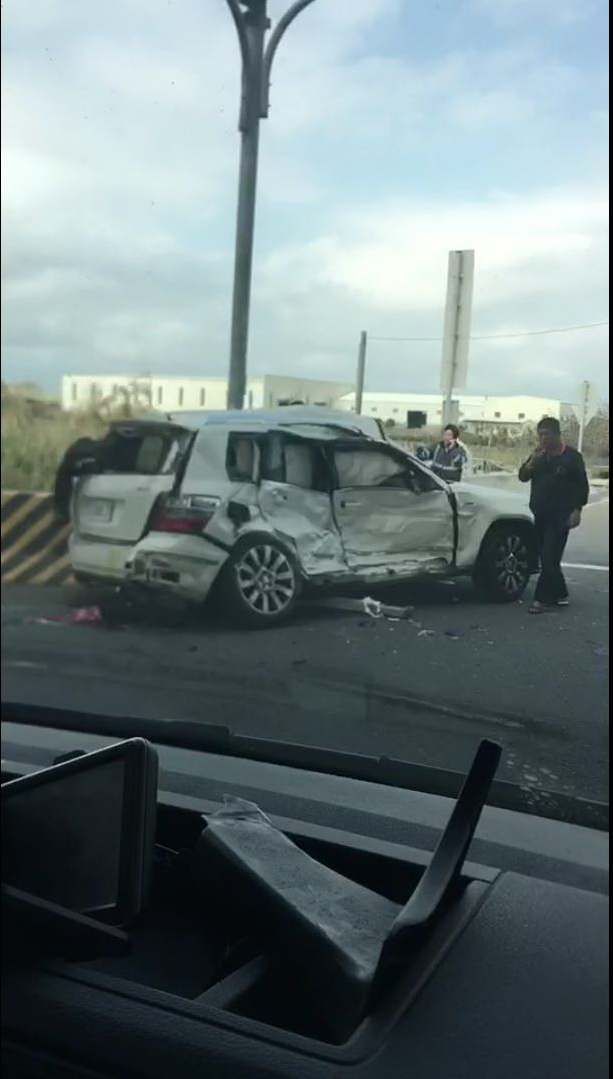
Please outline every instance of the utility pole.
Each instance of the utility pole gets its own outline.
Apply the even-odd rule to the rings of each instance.
[[[585,380],[582,384],[582,393],[580,405],[579,433],[578,440],[578,450],[582,454],[585,431],[588,422],[588,412],[590,404],[591,394],[591,383]]]
[[[227,404],[229,409],[243,409],[245,395],[255,218],[260,120],[268,117],[270,77],[273,59],[283,34],[299,13],[314,0],[296,0],[279,20],[266,43],[266,35],[271,26],[267,11],[267,0],[226,0],[236,28],[241,53],[242,81],[239,127],[241,136],[232,305],[230,355]]]
[[[362,414],[363,397],[365,374],[367,343],[367,331],[362,331],[360,335],[356,383],[355,402],[355,410],[358,415]]]

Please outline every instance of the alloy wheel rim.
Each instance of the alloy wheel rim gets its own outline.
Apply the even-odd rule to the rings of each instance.
[[[264,544],[249,549],[238,563],[236,569],[238,586],[245,602],[257,613],[263,615],[274,615],[279,614],[288,607],[295,595],[296,581],[294,569],[286,555],[271,545]]]

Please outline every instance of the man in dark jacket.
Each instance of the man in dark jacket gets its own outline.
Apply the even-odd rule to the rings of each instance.
[[[561,562],[571,528],[577,527],[581,520],[581,512],[589,497],[589,485],[582,456],[579,452],[563,443],[559,421],[554,418],[543,418],[536,428],[540,444],[519,470],[519,481],[531,483],[530,507],[535,519],[541,567],[531,613],[541,613],[549,608],[568,605],[568,591],[561,567]]]

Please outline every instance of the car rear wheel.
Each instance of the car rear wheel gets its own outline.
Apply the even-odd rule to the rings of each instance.
[[[511,525],[498,527],[485,539],[473,577],[476,586],[481,595],[488,600],[499,602],[515,602],[521,598],[530,580],[532,560],[529,537],[523,529]]]
[[[228,614],[233,621],[256,628],[263,628],[281,623],[291,615],[300,592],[300,580],[296,564],[292,556],[280,542],[269,536],[245,539],[235,549],[224,569],[219,598],[222,612]]]

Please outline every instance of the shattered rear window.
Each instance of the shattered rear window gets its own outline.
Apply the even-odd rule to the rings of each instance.
[[[180,446],[180,440],[175,433],[143,433],[130,428],[123,430],[111,430],[101,446],[101,462],[103,471],[109,473],[143,475],[157,475],[172,471],[177,450]]]

